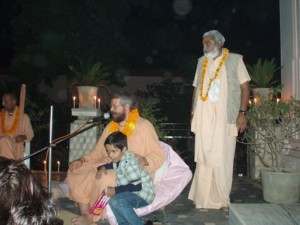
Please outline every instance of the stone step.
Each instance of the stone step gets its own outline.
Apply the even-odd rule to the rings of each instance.
[[[231,204],[229,212],[229,224],[232,225],[287,225],[291,225],[300,224],[300,203],[292,204],[272,204],[264,203],[262,204]]]

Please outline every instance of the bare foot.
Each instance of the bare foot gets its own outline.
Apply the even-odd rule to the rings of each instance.
[[[74,225],[96,225],[96,223],[93,223],[92,218],[91,216],[85,215],[81,215],[83,216],[76,217],[71,220],[71,224]]]
[[[229,212],[229,207],[228,206],[224,206],[219,209],[223,212]]]

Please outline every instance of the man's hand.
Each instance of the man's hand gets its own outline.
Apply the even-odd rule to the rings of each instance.
[[[107,187],[106,194],[108,197],[111,197],[116,194],[115,189],[115,187]]]
[[[100,179],[103,174],[107,175],[107,171],[105,167],[106,166],[101,166],[101,167],[97,169],[96,178],[96,179]]]
[[[141,167],[145,167],[149,165],[149,163],[146,158],[137,154],[135,154],[136,158],[137,158],[138,162],[139,163]]]
[[[242,113],[239,113],[239,114],[236,121],[236,125],[238,129],[238,130],[240,133],[244,132],[247,127],[247,122],[248,120],[246,115]]]
[[[26,136],[24,135],[17,135],[15,138],[15,142],[17,143],[21,143],[25,142],[26,138]]]
[[[84,162],[84,158],[81,158],[77,159],[73,161],[69,164],[69,170],[72,172],[77,169],[81,167]]]

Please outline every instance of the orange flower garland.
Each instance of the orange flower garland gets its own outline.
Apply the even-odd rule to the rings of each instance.
[[[137,120],[139,117],[139,113],[137,108],[136,108],[132,110],[131,111],[126,122],[124,127],[122,131],[121,132],[125,134],[128,138],[131,135],[135,128]],[[112,133],[116,131],[119,131],[119,123],[117,123],[111,120],[109,128],[109,133]]]
[[[203,97],[203,88],[206,71],[207,69],[208,59],[209,58],[205,57],[203,66],[202,67],[201,78],[200,93],[200,97],[202,101],[206,101],[208,98],[208,94],[211,87],[212,82],[219,76],[219,73],[222,66],[225,62],[225,61],[229,54],[229,50],[225,48],[224,51],[224,53],[219,63],[218,68],[217,68],[213,77],[209,79],[208,87],[205,95]]]
[[[12,126],[7,130],[5,125],[6,117],[6,111],[2,110],[0,116],[1,118],[1,130],[2,134],[7,135],[13,135],[18,125],[20,118],[20,111],[18,107],[16,107],[16,113]]]

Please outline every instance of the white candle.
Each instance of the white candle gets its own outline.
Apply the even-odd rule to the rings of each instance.
[[[47,171],[46,166],[46,160],[43,161],[44,167],[44,172],[46,172]]]
[[[100,98],[98,98],[98,109],[100,109],[100,102],[101,102]]]
[[[257,102],[257,99],[255,97],[254,99],[254,104],[258,103]]]
[[[249,99],[249,105],[253,104],[252,103],[251,99],[250,101]]]
[[[94,96],[94,106],[96,109],[97,98],[98,97]]]
[[[60,161],[57,161],[57,163],[58,167],[57,172],[60,172]]]
[[[278,99],[277,97],[276,102],[279,103],[280,101],[279,97]]]
[[[76,98],[77,97],[73,96],[73,108],[75,108],[76,102]]]

